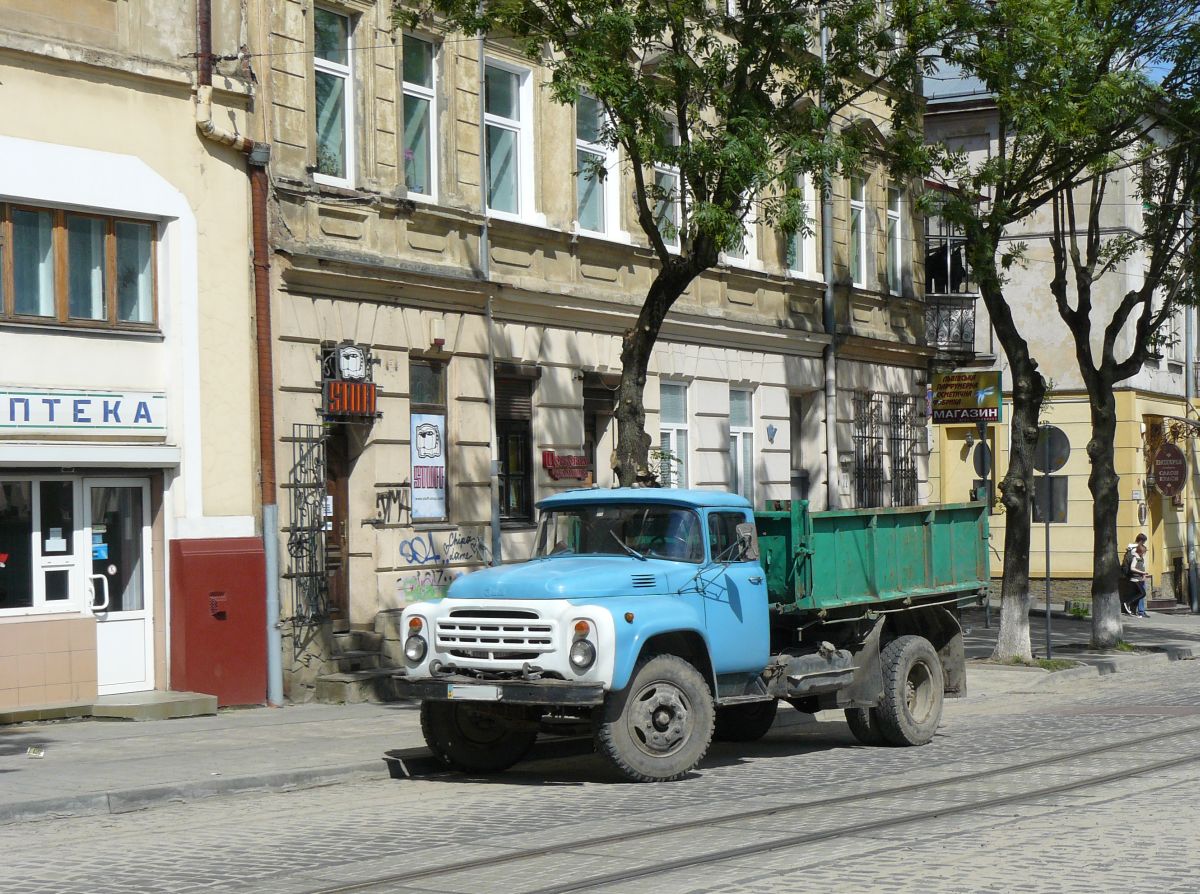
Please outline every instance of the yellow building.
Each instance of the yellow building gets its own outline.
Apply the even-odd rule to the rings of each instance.
[[[1120,477],[1120,506],[1116,523],[1120,551],[1140,532],[1147,533],[1153,602],[1160,607],[1187,604],[1187,527],[1196,520],[1196,466],[1189,423],[1185,378],[1184,309],[1165,335],[1160,355],[1151,358],[1137,374],[1117,387],[1116,471]],[[1053,272],[1048,211],[1011,229],[1008,239],[1025,244],[1024,260],[1010,271],[1005,291],[1018,325],[1052,390],[1042,420],[1063,430],[1071,446],[1065,465],[1051,475],[1050,571],[1053,599],[1090,598],[1093,557],[1092,499],[1088,486],[1089,399],[1077,367],[1072,336],[1057,310],[1048,282]],[[1008,418],[1010,386],[1006,361],[963,260],[963,242],[933,217],[927,225],[928,305],[930,309],[930,343],[940,351],[934,365],[943,370],[1001,370]],[[975,425],[935,425],[931,427],[930,482],[933,502],[961,501],[986,479],[987,453],[992,453],[997,481],[1007,467],[1010,428],[1003,423],[989,427],[985,447]],[[994,107],[987,98],[968,92],[960,96],[946,95],[930,100],[926,120],[926,137],[974,153],[996,152]],[[1140,282],[1141,259],[1136,256],[1096,283],[1092,325],[1102,329],[1121,296]],[[1132,183],[1119,176],[1109,187],[1102,217],[1108,233],[1137,232],[1141,210]],[[1165,440],[1179,445],[1187,457],[1188,479],[1183,494],[1168,497],[1153,478],[1152,456]],[[1047,558],[1043,523],[1035,516],[1030,558],[1030,578],[1045,577]],[[992,515],[993,571],[999,572],[1004,546],[1004,516]],[[1128,349],[1133,325],[1116,347],[1118,358]],[[1031,590],[1040,596],[1042,584],[1031,579]]]

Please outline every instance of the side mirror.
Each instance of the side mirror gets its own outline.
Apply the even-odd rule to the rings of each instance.
[[[753,523],[745,522],[737,525],[735,530],[738,540],[740,561],[757,561],[760,554],[757,539],[756,528]]]

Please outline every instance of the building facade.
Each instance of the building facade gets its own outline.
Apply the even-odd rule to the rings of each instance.
[[[254,396],[247,177],[237,154],[205,141],[197,134],[194,101],[195,4],[99,0],[0,0],[0,375],[0,711],[87,702],[106,695],[172,687],[172,547],[179,542],[202,540],[217,558],[228,544],[256,535]],[[247,80],[221,76],[215,86],[221,119],[243,127],[250,98]],[[221,53],[232,54],[243,41],[240,5],[219,4],[215,25]]]
[[[1153,597],[1165,605],[1187,603],[1186,558],[1187,526],[1196,522],[1196,502],[1193,411],[1187,405],[1183,314],[1194,312],[1183,308],[1164,335],[1160,349],[1135,376],[1117,385],[1116,471],[1120,477],[1119,544],[1131,543],[1138,532],[1147,533]],[[1090,401],[1077,365],[1070,331],[1058,312],[1048,286],[1054,270],[1049,235],[1052,225],[1048,209],[1013,228],[1006,239],[1025,246],[1023,261],[1010,269],[1005,291],[1020,329],[1051,388],[1043,420],[1065,432],[1069,445],[1064,464],[1040,488],[1048,489],[1049,551],[1046,546],[1040,504],[1034,511],[1035,530],[1029,558],[1031,578],[1045,577],[1048,557],[1053,599],[1089,601],[1093,566],[1093,524],[1087,446],[1091,434]],[[928,227],[926,264],[929,272],[930,343],[939,349],[941,370],[1001,370],[1006,419],[1012,395],[1007,360],[992,329],[965,263],[964,242],[932,218]],[[989,426],[985,436],[972,424],[932,426],[931,493],[940,503],[965,499],[972,490],[1004,476],[1009,448],[1009,427],[1005,423]],[[982,158],[998,150],[994,104],[968,85],[930,100],[926,117],[926,137]],[[1141,205],[1133,178],[1126,172],[1111,177],[1101,215],[1106,239],[1139,232]],[[1095,284],[1093,319],[1105,325],[1123,294],[1140,286],[1144,257],[1136,254]],[[1176,496],[1154,481],[1152,458],[1164,443],[1176,443],[1186,455],[1189,474],[1184,491]],[[999,570],[1004,538],[1003,515],[993,515],[992,540]],[[1115,346],[1117,357],[1128,355],[1132,325]]]
[[[397,29],[386,1],[273,1],[251,43],[268,55],[253,61],[260,86],[257,105],[272,143],[273,324],[286,666],[291,698],[306,698],[317,676],[334,668],[330,637],[340,627],[388,629],[386,618],[408,601],[439,596],[454,578],[493,561],[519,561],[531,554],[537,500],[567,487],[612,486],[613,401],[622,335],[635,319],[657,263],[633,211],[629,165],[596,139],[596,104],[556,105],[544,87],[549,76],[504,41]],[[874,169],[834,187],[835,269],[821,270],[818,202],[809,183],[814,230],[788,240],[759,222],[748,223],[743,249],[695,281],[664,324],[644,392],[663,483],[738,490],[758,505],[805,496],[825,507],[822,297],[826,272],[837,283],[840,504],[911,504],[928,498],[923,400],[926,383],[921,232],[906,188]],[[659,184],[678,184],[678,172],[655,169]],[[499,504],[500,536],[492,538],[493,498]]]

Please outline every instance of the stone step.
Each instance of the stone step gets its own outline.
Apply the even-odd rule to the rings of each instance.
[[[158,691],[150,691],[98,697],[92,708],[92,716],[136,720],[153,720],[172,719],[217,714],[218,696],[191,692]]]
[[[394,668],[376,668],[376,669],[328,674],[317,677],[315,683],[315,700],[324,703],[341,703],[386,702],[398,700],[393,681]]]
[[[330,663],[340,672],[349,672],[374,669],[380,666],[382,657],[379,651],[354,650],[335,653],[330,659]]]
[[[332,640],[335,654],[344,654],[361,651],[368,651],[379,652],[384,639],[383,635],[372,630],[353,629],[349,631],[334,634]]]

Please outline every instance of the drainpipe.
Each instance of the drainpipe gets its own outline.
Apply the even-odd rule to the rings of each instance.
[[[268,671],[267,686],[268,703],[277,707],[283,703],[282,668],[282,636],[280,624],[278,507],[276,500],[276,485],[269,263],[269,244],[267,224],[268,181],[266,168],[270,157],[270,143],[250,139],[240,134],[220,128],[212,121],[212,0],[197,0],[198,60],[196,100],[196,128],[205,139],[233,148],[246,156],[251,190],[252,254],[255,306],[255,335],[257,363],[258,428],[260,452],[260,496],[262,507],[262,533],[266,570],[266,623]]]
[[[1200,571],[1196,565],[1196,542],[1197,538],[1196,505],[1197,484],[1196,479],[1195,435],[1188,433],[1188,445],[1191,485],[1185,511],[1187,516],[1186,550],[1188,569],[1188,592],[1190,609],[1194,613],[1200,611]],[[1185,327],[1185,396],[1186,402],[1185,417],[1191,418],[1193,414],[1193,403],[1195,395],[1195,356],[1194,307],[1184,307]]]
[[[490,286],[490,240],[487,192],[486,129],[483,119],[486,64],[485,35],[480,33],[478,41],[478,65],[480,108],[479,130],[480,190],[482,217],[480,232],[479,264],[486,294],[487,359],[488,367],[487,379],[490,429],[489,442],[491,565],[496,566],[502,564],[502,546],[500,512],[498,433],[496,418],[496,400],[493,301]]]
[[[832,175],[827,161],[822,167],[822,200],[821,219],[822,241],[822,262],[825,285],[823,304],[823,316],[824,330],[830,340],[823,350],[826,451],[826,473],[827,509],[839,509],[839,469],[838,460],[836,368],[837,364],[835,297],[833,274],[833,240]],[[824,22],[819,6],[821,58],[822,66],[827,63],[829,30]],[[821,107],[828,115],[828,101],[822,84]],[[831,142],[831,120],[826,123],[825,141],[827,145]]]

